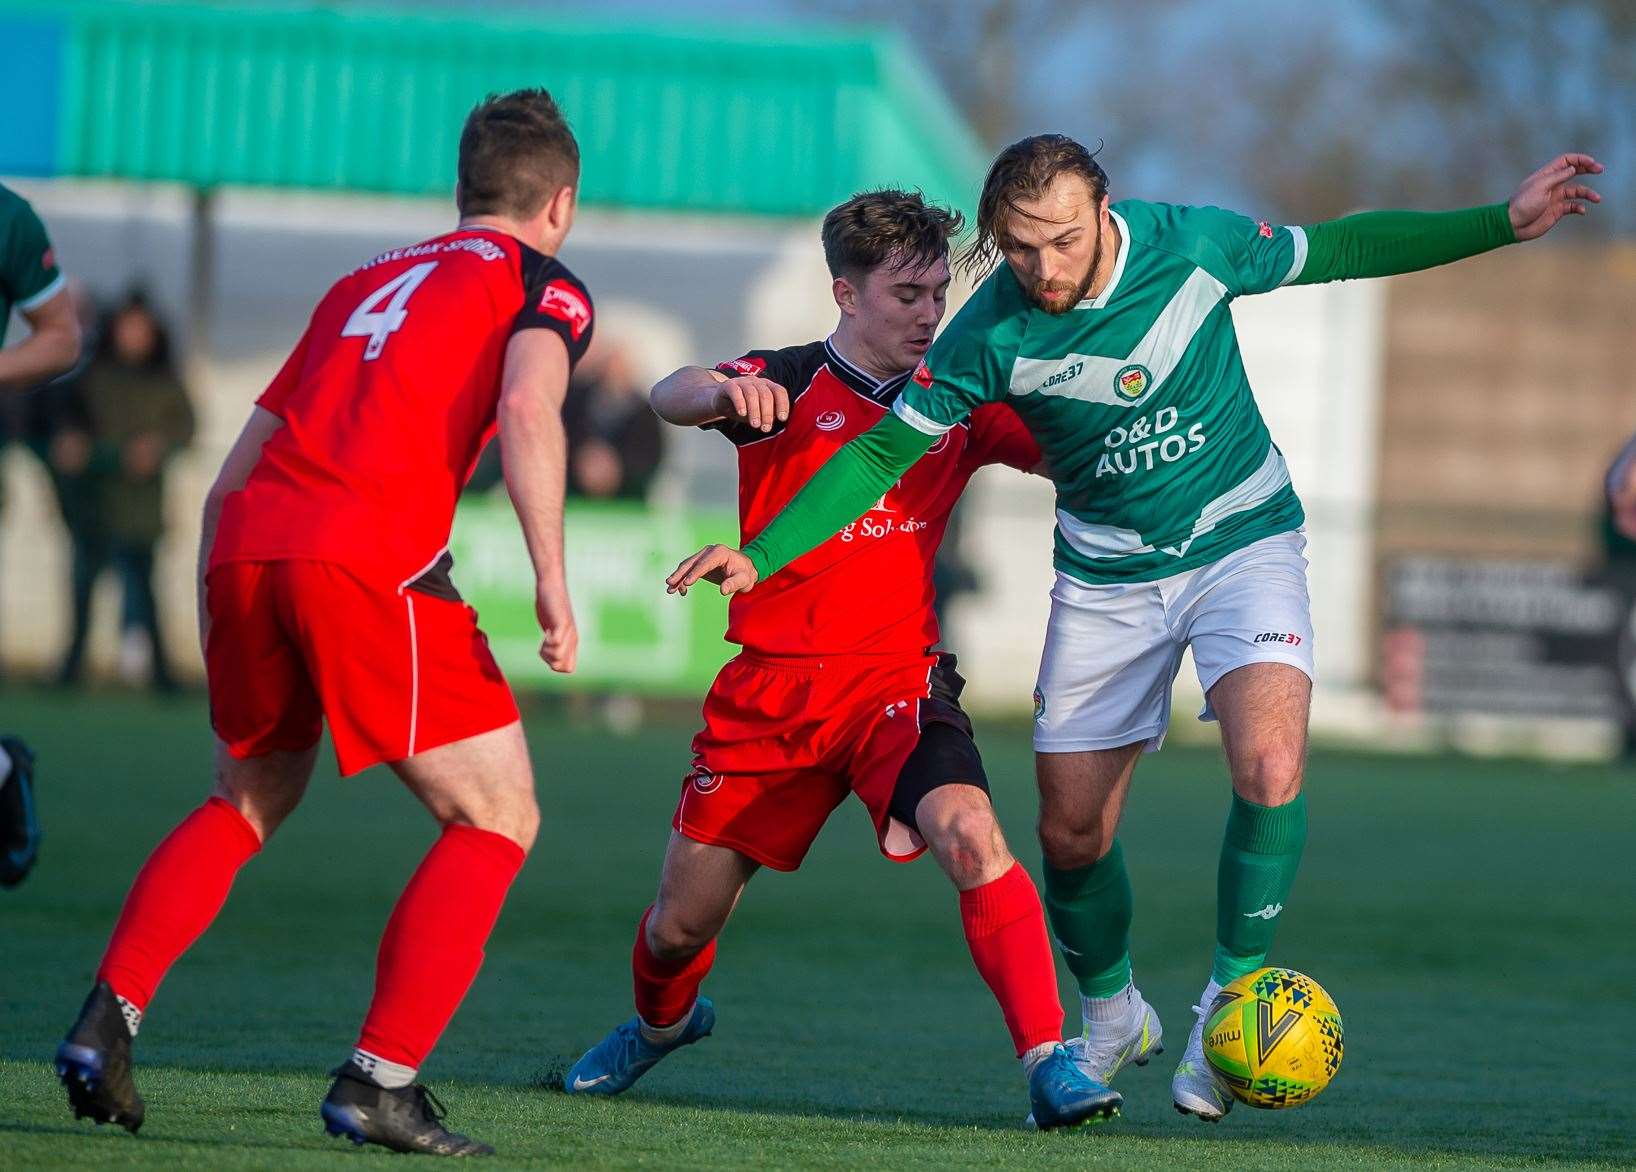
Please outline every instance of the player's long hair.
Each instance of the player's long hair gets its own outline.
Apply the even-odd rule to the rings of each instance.
[[[887,262],[910,263],[922,272],[949,255],[950,241],[962,231],[965,219],[959,212],[926,202],[921,193],[892,189],[881,189],[860,193],[829,211],[824,218],[821,235],[826,260],[831,275],[858,282],[864,274]]]
[[[1086,182],[1095,201],[1105,199],[1109,185],[1106,173],[1096,159],[1101,143],[1094,152],[1066,134],[1043,134],[1025,138],[1005,148],[994,161],[985,180],[978,204],[975,235],[959,257],[958,265],[973,282],[980,280],[997,266],[1002,257],[997,238],[1003,231],[1007,216],[1020,213],[1017,202],[1039,198],[1060,174],[1076,174]]]

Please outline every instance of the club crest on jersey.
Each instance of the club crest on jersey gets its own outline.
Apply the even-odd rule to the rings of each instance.
[[[589,327],[592,319],[592,312],[588,302],[580,291],[565,279],[556,279],[546,285],[538,306],[538,311],[568,324],[573,340],[577,342]]]
[[[742,376],[760,376],[766,368],[766,362],[762,358],[751,356],[747,356],[721,363],[717,368],[725,372],[730,370]]]
[[[702,765],[696,765],[690,775],[691,784],[696,791],[702,794],[709,794],[720,787],[722,779],[719,775],[714,774]]]
[[[820,431],[833,432],[845,425],[846,419],[845,414],[837,410],[830,410],[822,413],[815,419],[815,425]]]
[[[1274,230],[1268,221],[1260,221],[1258,224],[1258,234],[1264,238],[1271,239],[1274,235]]]
[[[1120,369],[1114,377],[1114,389],[1119,396],[1129,401],[1134,401],[1141,398],[1151,385],[1152,379],[1151,373],[1146,367],[1139,364],[1131,364]]]
[[[932,372],[923,360],[917,366],[911,376],[912,381],[924,388],[931,389],[934,380]]]
[[[1037,687],[1033,691],[1034,711],[1034,719],[1036,723],[1043,721],[1045,716],[1045,698],[1041,689]]]

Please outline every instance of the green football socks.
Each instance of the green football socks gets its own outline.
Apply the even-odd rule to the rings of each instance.
[[[1292,885],[1307,837],[1307,813],[1304,793],[1282,806],[1268,807],[1249,802],[1235,793],[1226,825],[1218,872],[1218,919],[1212,979],[1222,985],[1262,967],[1273,940],[1277,922]]]
[[[1132,890],[1118,839],[1103,858],[1085,867],[1063,870],[1044,864],[1045,905],[1053,933],[1084,998],[1105,998],[1120,993],[1130,983],[1129,933],[1133,908]]]

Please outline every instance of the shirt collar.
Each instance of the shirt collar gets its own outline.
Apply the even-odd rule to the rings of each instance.
[[[879,402],[889,402],[908,380],[911,371],[906,370],[884,380],[877,379],[841,354],[830,335],[824,342],[827,363],[841,380],[858,393]]]
[[[1075,309],[1100,309],[1106,306],[1119,283],[1127,262],[1131,239],[1130,232],[1127,224],[1120,214],[1110,209],[1109,213],[1119,232],[1120,240],[1114,267],[1107,285],[1095,298],[1088,298],[1079,302]]]

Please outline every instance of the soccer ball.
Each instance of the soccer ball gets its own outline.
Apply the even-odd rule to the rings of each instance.
[[[1319,1094],[1337,1074],[1343,1055],[1343,1024],[1337,1006],[1314,980],[1294,970],[1268,967],[1246,975],[1225,986],[1207,1009],[1204,1028],[1204,1050],[1208,1063],[1237,1099],[1256,1108],[1283,1108],[1301,1105]]]

